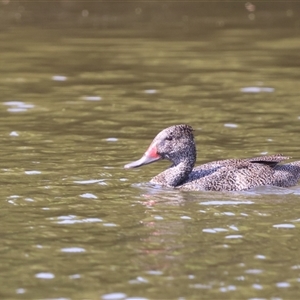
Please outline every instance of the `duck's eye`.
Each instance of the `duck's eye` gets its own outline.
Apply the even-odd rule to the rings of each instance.
[[[168,136],[167,135],[166,140],[171,141],[173,140],[173,137],[172,136]]]

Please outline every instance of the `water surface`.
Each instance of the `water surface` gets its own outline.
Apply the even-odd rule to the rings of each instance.
[[[263,154],[282,153],[299,160],[299,128],[300,124],[299,95],[299,32],[294,28],[218,28],[206,32],[169,30],[163,33],[142,29],[121,30],[22,28],[15,27],[0,32],[1,70],[1,168],[2,186],[0,194],[2,247],[0,260],[2,289],[0,295],[6,299],[194,299],[235,299],[298,299],[300,294],[299,227],[300,217],[299,186],[288,189],[264,188],[242,193],[189,193],[149,186],[149,179],[169,165],[166,161],[133,170],[124,170],[123,165],[140,157],[158,131],[173,124],[188,123],[195,128],[199,163],[230,157],[242,158]]]

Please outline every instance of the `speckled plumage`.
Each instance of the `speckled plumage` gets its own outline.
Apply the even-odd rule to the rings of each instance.
[[[300,161],[293,162],[288,164],[278,164],[289,158],[281,155],[282,154],[242,159],[230,159],[211,162],[204,164],[194,168],[196,157],[196,149],[193,135],[193,131],[190,126],[182,124],[183,125],[175,125],[161,131],[154,139],[144,156],[136,162],[130,163],[124,167],[129,168],[136,167],[153,162],[160,159],[169,159],[173,164],[167,169],[151,179],[151,183],[187,190],[201,191],[202,190],[225,191],[234,191],[247,190],[254,187],[272,185],[270,186],[286,187],[295,186],[300,178]]]

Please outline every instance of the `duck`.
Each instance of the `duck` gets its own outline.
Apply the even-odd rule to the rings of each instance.
[[[125,169],[135,168],[165,159],[171,161],[171,166],[151,179],[150,183],[155,185],[189,191],[243,191],[263,186],[289,187],[297,185],[300,178],[300,161],[283,164],[280,163],[291,158],[281,154],[269,155],[265,155],[251,158],[237,159],[228,159],[209,162],[195,167],[197,152],[192,127],[186,124],[180,124],[168,127],[157,134],[144,154],[139,160],[129,163],[124,166]]]

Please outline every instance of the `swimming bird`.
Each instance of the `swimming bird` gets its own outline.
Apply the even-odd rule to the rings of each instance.
[[[198,191],[240,191],[262,186],[290,187],[296,185],[300,178],[300,161],[284,164],[279,163],[290,158],[280,154],[241,159],[229,159],[210,162],[194,167],[196,160],[196,147],[192,127],[185,124],[170,126],[158,133],[143,156],[138,160],[124,166],[125,169],[134,168],[149,164],[162,159],[167,159],[173,163],[170,167],[151,179],[150,183],[171,187],[183,190]]]

